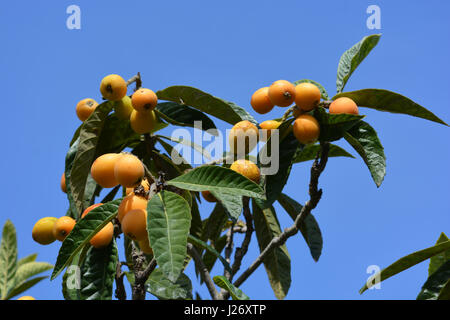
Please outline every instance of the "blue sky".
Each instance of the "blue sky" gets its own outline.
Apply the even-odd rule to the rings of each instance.
[[[383,33],[380,43],[352,76],[346,87],[347,91],[365,88],[381,88],[399,92],[426,107],[448,123],[450,119],[449,63],[450,5],[448,1],[257,1],[229,1],[220,3],[208,1],[74,1],[16,1],[3,4],[0,13],[0,35],[2,42],[0,65],[3,76],[0,82],[5,91],[2,99],[4,124],[0,127],[3,151],[0,162],[3,169],[0,190],[3,206],[0,225],[10,218],[17,228],[20,256],[38,252],[38,260],[55,263],[60,243],[42,246],[31,240],[31,229],[40,217],[64,215],[68,205],[66,197],[58,188],[69,141],[80,123],[75,113],[75,104],[85,96],[100,100],[99,83],[106,74],[117,73],[128,79],[140,70],[145,86],[156,91],[172,85],[190,85],[245,107],[259,121],[280,117],[284,110],[277,108],[269,115],[257,115],[249,105],[251,93],[279,79],[294,81],[305,78],[313,79],[324,85],[331,95],[335,92],[336,68],[341,54],[364,36],[374,33]],[[287,242],[292,261],[292,283],[287,299],[414,299],[426,278],[428,265],[423,263],[383,283],[380,290],[371,290],[360,296],[357,291],[367,279],[366,268],[371,265],[385,267],[402,256],[434,244],[441,231],[450,234],[449,171],[449,128],[431,122],[406,116],[383,113],[361,108],[360,111],[378,132],[387,156],[387,175],[381,188],[377,189],[361,159],[332,158],[320,180],[325,195],[314,213],[323,232],[324,246],[319,263],[313,261],[303,240],[298,235]],[[306,201],[310,162],[294,166],[285,192],[300,202]],[[262,266],[241,288],[253,299],[275,299]],[[26,293],[40,299],[61,299],[61,276],[53,281],[44,281]],[[66,29],[66,8],[73,3],[81,7],[81,30]],[[371,3],[381,7],[381,30],[368,30],[366,9]],[[250,247],[251,253],[242,262],[247,266],[257,255],[257,245],[255,237]],[[276,207],[281,225],[286,228],[292,221],[280,207]],[[204,298],[208,297],[207,290],[194,281],[194,286]],[[230,127],[217,119],[218,128],[225,130]],[[207,215],[211,206],[204,205],[203,216]],[[356,154],[349,146],[342,142],[341,146]],[[213,275],[221,273],[221,269],[214,269]]]

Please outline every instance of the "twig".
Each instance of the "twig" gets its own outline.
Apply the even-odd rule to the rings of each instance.
[[[136,83],[136,86],[134,91],[138,90],[142,85],[142,81],[141,76],[139,71],[136,75],[131,78],[126,82],[127,86],[131,85],[132,83]]]
[[[213,300],[219,300],[220,298],[219,294],[217,291],[213,281],[207,268],[204,264],[202,259],[200,255],[193,245],[191,243],[187,243],[187,248],[189,255],[191,255],[194,260],[196,266],[204,283],[205,283],[211,296]]]
[[[295,104],[294,106],[290,107],[284,114],[281,120],[281,123],[283,123],[289,116],[297,107]]]
[[[126,292],[124,286],[123,279],[125,275],[125,273],[121,271],[121,269],[122,265],[127,263],[118,261],[116,267],[116,273],[115,278],[116,284],[115,297],[119,300],[126,300]]]
[[[299,230],[301,223],[312,210],[316,207],[322,196],[322,189],[318,189],[318,180],[326,165],[328,159],[329,143],[327,142],[321,144],[321,150],[314,162],[311,169],[311,174],[309,188],[310,200],[308,200],[295,220],[293,225],[290,227],[285,229],[282,234],[277,237],[274,237],[268,245],[264,249],[257,258],[241,275],[233,284],[238,287],[261,265],[268,253],[270,253],[273,249],[282,245],[286,242],[288,238],[296,234]]]

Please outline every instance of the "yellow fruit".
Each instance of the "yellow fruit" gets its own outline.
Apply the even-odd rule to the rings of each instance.
[[[114,232],[114,225],[110,222],[105,226],[90,239],[90,243],[93,247],[98,248],[102,248],[108,246],[111,242],[113,238]]]
[[[53,233],[53,229],[55,224],[58,219],[55,217],[46,217],[37,221],[32,230],[32,236],[33,240],[40,244],[44,245],[48,245],[56,240],[55,236]]]
[[[318,87],[311,83],[304,82],[299,84],[295,87],[295,103],[297,107],[304,111],[311,111],[317,106],[320,101],[321,97],[321,93]]]
[[[260,171],[256,164],[255,164],[251,161],[243,159],[238,159],[240,160],[236,160],[231,166],[230,169],[235,171],[243,175],[249,179],[257,183],[259,183],[260,179]]]
[[[281,122],[274,120],[268,120],[263,122],[259,125],[263,130],[267,130],[267,139],[270,138],[272,130],[278,129],[279,125],[280,127]],[[264,139],[264,135],[260,136],[260,138],[262,141],[266,141],[266,139]]]
[[[335,100],[330,104],[329,109],[329,113],[332,114],[340,114],[344,113],[349,114],[353,114],[358,115],[359,113],[358,107],[355,102],[351,99],[346,97],[342,97]]]
[[[30,296],[23,296],[17,299],[18,300],[36,300],[34,297]]]
[[[131,102],[131,98],[128,96],[124,96],[121,100],[117,101],[114,106],[114,113],[118,119],[125,120],[129,120],[130,118],[131,113],[133,109]]]
[[[155,112],[153,110],[149,112],[139,112],[135,110],[133,110],[130,116],[130,124],[132,128],[135,132],[139,134],[143,134],[150,133],[156,125],[157,124],[157,120]]]
[[[130,238],[137,241],[141,241],[148,237],[146,228],[147,224],[147,211],[142,209],[135,209],[128,212],[123,219],[121,224],[123,233]]]
[[[129,211],[139,209],[146,210],[148,201],[147,198],[143,197],[139,195],[135,195],[134,193],[131,193],[124,197],[120,204],[118,209],[118,213],[117,217],[120,223],[122,223],[123,219],[125,216]]]
[[[86,98],[78,102],[76,106],[76,113],[78,117],[81,121],[84,121],[89,118],[89,117],[94,111],[98,105],[98,104],[95,100],[90,98]]]
[[[139,185],[144,176],[145,172],[144,167],[142,163],[135,155],[124,153],[116,162],[114,169],[114,173],[116,181],[124,187],[133,187]]]
[[[67,216],[63,216],[58,219],[55,223],[53,229],[53,234],[56,239],[60,241],[63,241],[66,237],[72,230],[76,223],[76,221],[72,218]]]
[[[285,107],[289,106],[294,102],[295,98],[295,86],[291,82],[284,80],[278,80],[273,83],[269,88],[268,94],[270,100],[273,104],[281,107]]]
[[[206,191],[202,191],[201,193],[204,199],[209,202],[217,202],[218,200],[214,197],[210,191],[204,190]]]
[[[240,153],[244,153],[246,154],[252,151],[256,146],[258,141],[259,133],[257,127],[249,121],[244,120],[235,124],[232,128],[229,133],[229,137],[230,151],[236,154]]]
[[[121,154],[113,153],[109,153],[99,156],[93,163],[91,167],[91,176],[98,184],[104,188],[111,188],[119,184],[115,177],[114,170],[115,165],[117,161],[121,156]]]
[[[137,111],[140,112],[144,112],[152,110],[156,107],[157,103],[157,97],[155,93],[151,90],[146,88],[141,88],[136,91],[133,94],[131,99],[133,108]]]
[[[294,135],[299,142],[303,144],[308,144],[316,142],[318,140],[320,133],[320,127],[318,121],[312,116],[307,114],[303,114],[298,117],[294,122],[293,127],[293,131]]]
[[[252,95],[250,103],[254,110],[260,114],[265,114],[269,112],[274,108],[274,104],[270,101],[268,91],[269,93],[269,87],[264,87],[259,89]]]
[[[112,74],[103,78],[100,85],[100,91],[104,99],[112,101],[118,101],[122,99],[126,95],[127,91],[127,85],[125,80],[120,76],[116,74]]]
[[[146,237],[146,238],[138,242],[139,246],[140,249],[146,254],[153,254],[153,251],[150,245],[148,237]]]

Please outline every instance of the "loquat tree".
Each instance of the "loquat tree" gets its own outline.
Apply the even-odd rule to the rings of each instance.
[[[351,75],[379,41],[381,35],[375,34],[364,38],[341,56],[338,67],[336,86],[337,94],[331,98],[323,86],[312,80],[287,81],[279,80],[255,91],[249,102],[255,112],[266,115],[276,107],[287,108],[282,118],[269,120],[259,124],[247,110],[233,103],[189,86],[172,86],[156,92],[143,87],[140,73],[127,81],[115,74],[105,77],[100,84],[101,97],[106,101],[99,104],[91,98],[82,99],[76,106],[76,114],[83,122],[73,135],[65,160],[65,171],[61,180],[61,189],[67,193],[69,208],[65,216],[36,223],[35,240],[44,245],[57,240],[62,242],[51,277],[52,281],[63,273],[62,286],[65,299],[126,299],[125,280],[132,286],[132,299],[143,300],[147,292],[160,299],[193,299],[193,281],[184,272],[189,263],[193,263],[197,274],[214,300],[250,299],[239,287],[263,264],[276,298],[283,299],[291,287],[291,259],[285,242],[300,232],[314,260],[318,261],[322,250],[322,233],[312,212],[318,205],[323,195],[319,179],[331,157],[352,157],[350,153],[332,143],[344,139],[364,161],[377,188],[381,185],[386,172],[385,153],[376,131],[359,112],[364,108],[410,115],[446,125],[444,121],[428,110],[406,97],[384,89],[367,89],[345,92],[344,88]],[[193,142],[160,135],[158,131],[169,126],[194,128],[196,121],[202,121],[202,130],[217,129],[210,116],[228,123],[232,128],[229,136],[230,150],[218,159],[196,166],[187,161],[179,162],[174,159],[183,157],[174,147],[181,142],[209,158],[209,152]],[[309,199],[303,205],[283,192],[293,165],[313,160],[309,180]],[[278,142],[279,169],[273,174],[267,174],[266,168],[271,165],[263,160],[264,154],[271,154],[272,139]],[[294,222],[282,231],[274,205],[277,201]],[[448,296],[449,256],[445,255],[446,262],[436,268],[448,276],[435,277]],[[246,267],[242,263],[251,242],[256,240],[260,250],[256,259]],[[450,246],[448,239],[443,239],[433,253],[442,255]],[[202,200],[216,204],[211,213],[202,213]],[[119,238],[123,240],[124,261],[119,261]],[[255,157],[249,154],[259,142],[265,143]],[[212,271],[217,263],[224,273],[213,275]],[[236,233],[242,234],[242,242],[235,245]],[[100,200],[102,189],[112,189]],[[385,271],[382,279],[394,274]],[[135,92],[127,94],[133,84]],[[239,141],[244,146],[238,153]]]

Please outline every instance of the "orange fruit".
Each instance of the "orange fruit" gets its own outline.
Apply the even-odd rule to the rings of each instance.
[[[127,84],[125,80],[120,76],[116,74],[110,74],[102,79],[100,86],[100,91],[104,99],[112,101],[118,101],[122,99],[126,95],[127,91]]]
[[[118,209],[118,213],[117,217],[120,223],[122,223],[123,219],[128,212],[132,210],[139,209],[146,210],[148,201],[147,198],[137,195],[133,193],[131,193],[126,196],[123,199],[120,204]]]
[[[201,193],[204,199],[209,202],[217,202],[218,200],[214,197],[210,191],[204,190],[206,191],[202,191]]]
[[[86,214],[87,214],[93,209],[102,205],[104,204],[102,203],[96,203],[98,204],[94,204],[85,209],[81,216],[82,219]]]
[[[138,242],[139,246],[140,249],[146,254],[153,254],[153,251],[150,245],[148,237],[146,237],[146,238]]]
[[[236,160],[231,166],[230,169],[239,173],[243,175],[249,179],[257,183],[259,183],[260,179],[260,171],[256,164],[255,165],[252,161],[243,159],[238,159],[240,160]]]
[[[155,127],[158,121],[155,113],[153,110],[149,112],[139,112],[135,110],[133,110],[130,116],[130,124],[133,130],[134,131],[139,134],[143,134],[150,133]]]
[[[114,175],[117,182],[126,188],[137,186],[143,178],[145,174],[145,170],[143,165],[141,161],[134,155],[128,153],[124,153],[116,162],[114,169]]]
[[[235,154],[244,152],[246,154],[252,151],[256,146],[258,141],[259,133],[258,128],[254,124],[247,120],[243,120],[235,124],[232,128],[229,133],[229,137],[230,151],[235,153]]]
[[[346,97],[342,97],[335,100],[330,104],[329,109],[329,113],[332,114],[340,114],[344,113],[349,114],[353,114],[358,115],[359,113],[358,107],[355,102],[351,99]]]
[[[55,224],[58,219],[55,217],[46,217],[39,219],[34,226],[32,230],[32,236],[33,240],[40,244],[44,245],[48,245],[56,240],[55,236],[53,233],[53,229]]]
[[[113,153],[110,153],[99,156],[93,163],[91,167],[91,176],[98,184],[104,188],[111,188],[117,185],[118,183],[115,177],[114,170],[115,165],[118,160],[121,156],[121,154]]]
[[[139,241],[145,240],[148,236],[146,228],[147,224],[147,211],[142,209],[135,209],[128,212],[123,219],[121,224],[123,233],[130,238],[134,240]]]
[[[291,105],[295,99],[295,86],[291,82],[284,80],[276,80],[269,88],[268,93],[270,101],[275,105],[282,107],[286,107]]]
[[[304,111],[311,111],[317,106],[320,101],[321,97],[321,93],[318,87],[311,83],[304,82],[299,84],[295,87],[295,103],[297,107]]]
[[[78,102],[76,106],[76,113],[78,117],[81,121],[84,121],[89,118],[89,117],[94,111],[98,104],[95,100],[90,98],[86,98]]]
[[[265,114],[271,111],[274,107],[274,105],[269,98],[269,87],[263,87],[254,92],[254,93],[251,98],[251,105],[256,112],[260,114]]]
[[[60,184],[61,190],[65,193],[67,193],[66,184],[65,174],[64,171],[61,177]]]
[[[66,237],[72,230],[76,223],[76,221],[72,218],[68,216],[61,216],[55,223],[53,229],[53,234],[56,239],[60,241],[63,241]]]
[[[272,130],[278,129],[278,128],[281,124],[281,122],[274,120],[268,120],[263,122],[258,126],[260,126],[262,130],[266,130],[267,132],[267,139],[269,139],[271,135]],[[264,137],[262,136],[261,135],[261,140],[265,141]]]
[[[131,98],[132,105],[135,110],[139,112],[143,112],[152,110],[156,107],[157,103],[158,100],[156,95],[152,90],[145,88],[141,88],[136,91],[133,94]]]
[[[293,131],[294,135],[299,142],[303,144],[308,144],[316,142],[318,140],[320,133],[320,127],[318,121],[312,116],[307,114],[303,114],[298,117],[294,122],[293,127]]]

